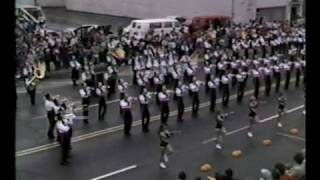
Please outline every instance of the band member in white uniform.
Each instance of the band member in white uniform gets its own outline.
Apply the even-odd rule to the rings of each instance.
[[[35,105],[36,88],[36,82],[33,82],[38,80],[32,80],[31,76],[28,78],[29,77],[25,78],[25,86],[26,90],[30,97],[30,101],[32,106]]]
[[[254,89],[254,95],[257,100],[259,97],[260,80],[260,74],[258,70],[257,69],[253,69],[252,72],[253,79]]]
[[[103,120],[106,112],[107,107],[106,100],[107,89],[105,85],[104,85],[100,82],[98,82],[98,87],[96,89],[96,94],[99,98],[99,102],[98,117],[99,120]]]
[[[175,89],[175,94],[177,98],[177,108],[178,112],[177,119],[178,122],[182,122],[183,121],[183,117],[182,119],[184,112],[185,108],[184,104],[183,97],[185,93],[187,88],[186,85],[183,85],[181,80],[180,82],[179,80],[178,85]]]
[[[295,85],[297,89],[299,87],[301,72],[301,63],[298,61],[297,60],[294,64],[294,65],[296,72],[296,80]]]
[[[124,98],[126,92],[127,86],[128,88],[128,83],[123,80],[124,79],[119,79],[118,82],[118,88],[120,96],[120,100]]]
[[[206,88],[206,92],[208,93],[209,92],[209,88],[208,83],[210,80],[211,69],[210,64],[208,64],[208,63],[204,65],[205,78]]]
[[[271,85],[271,71],[269,67],[267,65],[264,69],[265,86],[265,96],[269,96],[270,95]]]
[[[161,123],[163,124],[167,124],[168,119],[169,115],[169,92],[164,85],[163,87],[162,85],[162,91],[158,94],[160,103],[161,115]]]
[[[69,144],[70,142],[70,131],[69,133],[70,128],[63,120],[62,116],[60,114],[58,117],[58,120],[56,124],[56,128],[58,133],[59,138],[60,136],[61,146],[61,160],[60,164],[63,165],[68,165],[69,163],[67,159],[68,159],[69,150],[70,150]]]
[[[131,97],[127,97],[126,94],[122,100],[120,100],[120,106],[122,113],[123,111],[124,127],[124,135],[127,136],[131,136],[130,132],[132,124],[132,120],[131,105],[134,99],[136,98]]]
[[[49,126],[47,134],[49,139],[54,139],[54,128],[56,123],[55,118],[55,110],[59,109],[58,108],[54,103],[51,98],[50,95],[51,94],[46,94],[44,100],[45,98],[45,107],[47,111],[47,117],[49,122]]]
[[[199,100],[199,89],[201,85],[204,85],[204,82],[198,81],[194,76],[193,79],[189,86],[190,89],[192,94],[193,99],[192,104],[192,115],[195,116],[197,115],[200,101]]]
[[[148,92],[146,88],[143,88],[141,94],[139,96],[140,108],[142,119],[142,130],[143,132],[147,132],[149,131],[149,127],[150,115],[148,105],[149,107],[149,102],[151,99],[151,94],[149,93]]]
[[[237,92],[237,102],[240,103],[241,103],[243,98],[245,87],[245,76],[241,73],[240,73],[236,75],[237,83],[238,83]]]
[[[284,63],[283,68],[285,72],[286,76],[284,89],[287,90],[289,89],[291,75],[291,71],[290,64],[288,63]]]
[[[84,119],[84,123],[87,124],[88,124],[89,107],[90,101],[91,92],[91,88],[86,85],[88,84],[84,83],[83,82],[81,89],[79,91],[80,95],[82,99],[83,116],[85,117]]]
[[[222,99],[223,105],[224,107],[228,106],[230,92],[229,91],[229,84],[230,80],[228,76],[225,73],[224,76],[223,74],[221,78],[222,92]]]
[[[216,99],[216,90],[219,85],[219,81],[218,77],[216,80],[213,75],[212,77],[211,75],[211,79],[208,81],[208,85],[210,90],[210,111],[214,112],[215,111]]]

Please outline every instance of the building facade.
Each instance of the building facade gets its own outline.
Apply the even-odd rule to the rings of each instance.
[[[267,20],[287,20],[289,21],[294,18],[303,16],[303,5],[305,0],[197,0],[199,1],[191,0],[115,0],[37,0],[39,5],[46,6],[64,6],[69,10],[93,13],[132,17],[135,18],[159,18],[169,16],[183,16],[189,18],[197,16],[218,15],[233,17],[231,18],[236,22],[247,22],[251,19],[262,16]]]

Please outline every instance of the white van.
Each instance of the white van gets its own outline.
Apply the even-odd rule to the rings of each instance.
[[[156,34],[160,34],[162,30],[165,33],[169,33],[173,28],[177,28],[176,29],[181,26],[180,22],[178,20],[171,18],[164,18],[160,19],[148,19],[136,20],[132,20],[130,24],[125,28],[123,30],[124,33],[129,33],[130,38],[134,33],[137,33],[137,36],[140,40],[140,38],[144,38],[147,32],[151,29],[153,29],[155,33]]]

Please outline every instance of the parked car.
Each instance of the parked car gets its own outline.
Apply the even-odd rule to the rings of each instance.
[[[202,31],[207,30],[210,26],[211,25],[215,27],[223,25],[229,25],[231,21],[231,17],[225,16],[198,16],[200,17],[195,17],[193,18],[191,23],[189,26],[190,33],[192,34],[200,30]]]
[[[99,30],[103,30],[105,34],[112,34],[111,30],[110,32],[111,26],[112,25],[105,25],[89,24],[83,24],[83,25],[73,28],[68,28],[63,31],[66,33],[72,33],[76,34],[81,33],[81,35],[94,29]]]

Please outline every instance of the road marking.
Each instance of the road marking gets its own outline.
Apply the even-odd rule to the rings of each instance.
[[[123,130],[125,126],[121,125],[119,125],[113,127],[89,133],[75,137],[72,138],[72,143],[81,141],[89,139],[106,134],[108,134]],[[59,143],[52,143],[48,144],[19,151],[16,152],[16,157],[19,157],[50,149],[54,148],[59,147]],[[160,115],[155,115],[150,118],[150,122],[154,122],[160,120]],[[202,108],[208,107],[210,104],[209,100],[208,102],[201,103],[199,106],[200,110]],[[132,123],[132,127],[138,126],[142,124],[142,120],[137,120]],[[169,112],[169,117],[176,116],[177,114],[177,110]],[[253,94],[254,90],[249,90],[244,93],[244,97],[248,95]],[[233,100],[236,99],[237,95],[235,94],[231,96],[230,96],[229,100]],[[185,108],[185,112],[189,112],[192,110],[192,106],[188,106],[190,107]],[[217,98],[216,104],[222,103],[222,98],[218,99]]]
[[[293,139],[298,140],[305,142],[305,138],[304,138],[297,136],[292,135],[285,133],[279,133],[281,132],[277,133],[279,135]]]
[[[91,180],[98,180],[110,177],[115,175],[118,174],[122,173],[126,171],[130,171],[129,170],[137,168],[137,165],[133,165],[116,171],[114,171],[110,173],[94,178],[90,179]]]
[[[249,126],[244,126],[244,127],[231,131],[225,134],[228,135],[226,136],[234,134],[241,131],[245,130],[249,128]],[[258,121],[260,123],[264,123],[273,119],[274,119],[278,117],[278,115],[275,115],[271,116],[262,120]],[[287,113],[291,113],[298,110],[303,108],[304,106],[305,105],[301,105],[299,106],[298,106],[287,111]],[[214,138],[211,138],[202,142],[202,144],[206,144],[208,143],[216,140],[216,137],[212,137]]]

